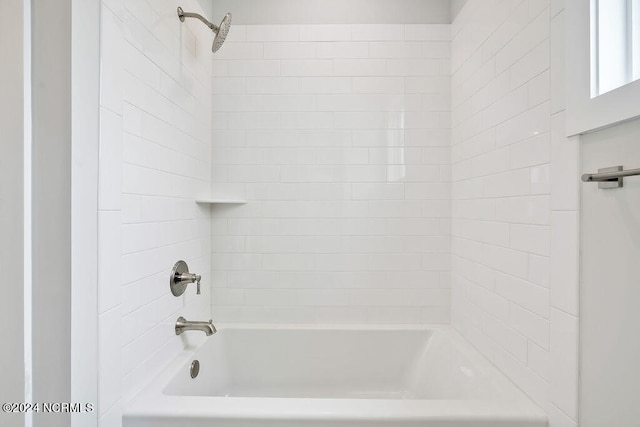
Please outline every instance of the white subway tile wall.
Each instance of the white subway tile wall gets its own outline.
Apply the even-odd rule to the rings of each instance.
[[[450,25],[235,25],[213,62],[213,194],[249,200],[245,206],[212,206],[212,302],[214,319],[220,322],[369,323],[441,323],[450,321],[450,128],[451,124]]]
[[[169,294],[168,279],[171,267],[178,259],[185,259],[193,271],[200,273],[208,281],[210,269],[210,212],[194,203],[195,198],[211,190],[211,75],[210,30],[198,23],[180,23],[175,14],[178,3],[171,1],[150,2],[144,1],[103,0],[101,10],[101,109],[99,205],[99,370],[97,407],[100,427],[121,426],[121,406],[183,348],[183,340],[173,334],[173,324],[179,315],[191,318],[208,319],[210,314],[210,288],[204,285],[202,297],[194,298],[195,289],[188,289],[186,297],[176,298]],[[186,0],[180,3],[186,9],[199,11],[198,1]]]
[[[560,0],[469,0],[452,25],[452,199],[452,323],[495,364],[548,412],[551,427],[576,426],[576,410],[570,395],[575,392],[577,380],[572,371],[560,376],[555,366],[566,367],[576,356],[566,349],[575,348],[576,333],[560,321],[572,315],[558,311],[556,306],[575,314],[576,259],[577,217],[575,212],[553,212],[557,210],[576,209],[577,184],[577,152],[574,145],[561,140],[563,116],[551,117],[564,94],[562,86],[556,82],[563,76],[562,57],[550,64],[550,47],[556,49],[564,43],[562,35],[551,38],[552,7],[555,21]],[[568,179],[558,179],[558,171],[569,171]],[[563,389],[561,399],[552,389]],[[551,163],[553,156],[553,179],[551,186]],[[569,343],[562,345],[560,336]]]

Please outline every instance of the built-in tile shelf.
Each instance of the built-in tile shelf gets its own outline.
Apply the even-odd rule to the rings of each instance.
[[[232,199],[196,199],[196,203],[199,204],[203,205],[224,204],[246,204],[247,202],[246,200]]]

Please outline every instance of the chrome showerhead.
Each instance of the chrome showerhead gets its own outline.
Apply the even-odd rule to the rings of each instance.
[[[204,23],[214,32],[215,36],[212,46],[212,52],[215,53],[221,48],[229,32],[232,19],[232,13],[227,13],[221,22],[220,27],[213,24],[203,17],[202,15],[195,13],[184,12],[182,8],[178,6],[177,13],[181,22],[184,22],[185,18],[196,18]]]

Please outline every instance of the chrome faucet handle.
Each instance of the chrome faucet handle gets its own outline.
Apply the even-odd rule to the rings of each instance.
[[[197,294],[201,295],[201,288],[200,286],[201,276],[190,272],[187,263],[181,260],[174,265],[170,278],[170,285],[171,291],[174,296],[179,296],[183,294],[190,283],[196,283],[197,287]]]

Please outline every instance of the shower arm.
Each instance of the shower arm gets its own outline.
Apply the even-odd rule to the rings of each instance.
[[[178,15],[181,22],[184,22],[185,18],[196,18],[198,19],[210,28],[213,32],[217,34],[219,30],[219,27],[209,21],[201,15],[197,13],[184,12],[180,6],[178,9]]]

